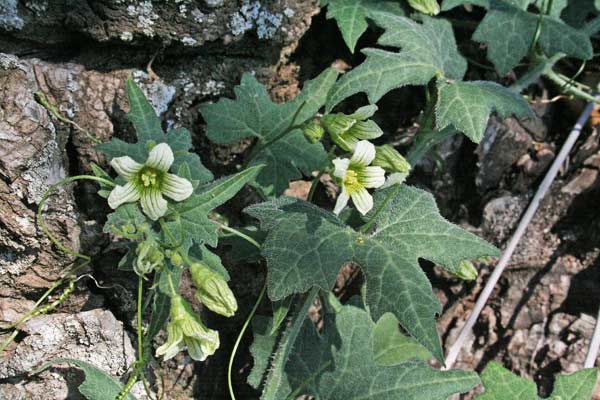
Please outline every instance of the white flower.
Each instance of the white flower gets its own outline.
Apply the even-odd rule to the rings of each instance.
[[[140,164],[128,156],[113,158],[110,163],[117,173],[128,181],[124,186],[118,185],[111,192],[108,198],[108,205],[114,210],[124,203],[140,201],[144,213],[152,220],[156,220],[165,214],[167,210],[167,201],[163,198],[163,194],[175,201],[182,201],[189,197],[194,190],[190,181],[168,172],[174,160],[174,156],[169,144],[161,143],[152,148],[145,163]]]
[[[385,173],[384,169],[378,166],[369,166],[375,157],[376,151],[374,145],[366,140],[362,140],[357,143],[356,147],[351,159],[346,159],[336,158],[333,162],[335,167],[334,176],[338,178],[342,181],[341,185],[342,189],[335,206],[334,213],[339,214],[347,204],[349,199],[351,198],[358,211],[364,215],[372,209],[373,205],[373,198],[366,188],[377,188],[381,186],[385,183]]]

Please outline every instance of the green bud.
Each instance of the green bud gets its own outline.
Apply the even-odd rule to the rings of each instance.
[[[144,275],[149,273],[156,269],[160,269],[164,262],[164,255],[159,246],[154,240],[148,239],[138,244],[136,251],[137,257],[134,263],[134,271],[139,275]]]
[[[228,317],[233,316],[237,310],[237,302],[234,295],[225,280],[218,274],[209,269],[207,266],[201,263],[193,263],[190,267],[193,282],[197,289],[196,298],[212,311],[221,315]]]
[[[184,264],[183,258],[181,256],[178,252],[172,252],[170,256],[170,262],[176,267],[182,267]]]
[[[422,13],[429,15],[435,15],[439,14],[440,10],[439,4],[438,4],[437,0],[408,0],[409,5],[414,9]]]
[[[377,111],[377,106],[373,105],[358,108],[353,114],[347,115],[339,113],[326,115],[321,119],[321,123],[329,134],[333,142],[346,151],[353,151],[358,141],[375,139],[384,133],[374,121],[368,119]]]
[[[470,281],[476,279],[478,275],[478,273],[475,267],[469,260],[464,260],[459,263],[458,269],[454,275],[464,280]]]
[[[372,165],[381,167],[389,172],[396,172],[405,174],[409,172],[411,168],[411,166],[405,158],[396,150],[392,146],[388,145],[381,146],[377,146],[375,159],[373,160]]]
[[[312,144],[320,142],[325,132],[324,128],[319,124],[315,122],[311,122],[304,127],[303,132],[306,139]]]

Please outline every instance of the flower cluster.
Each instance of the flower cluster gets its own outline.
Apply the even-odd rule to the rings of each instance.
[[[389,145],[375,146],[368,140],[376,139],[384,133],[377,124],[370,119],[377,109],[376,104],[358,108],[353,114],[347,115],[339,113],[326,115],[321,118],[320,124],[314,121],[307,125],[304,130],[305,137],[312,143],[320,141],[326,131],[333,142],[344,151],[352,153],[350,158],[337,158],[333,160],[333,176],[341,188],[333,213],[339,214],[351,199],[357,210],[364,215],[373,208],[373,198],[367,189],[374,189],[402,183],[406,178],[410,170],[410,165],[399,152]],[[390,173],[386,179],[386,172]]]

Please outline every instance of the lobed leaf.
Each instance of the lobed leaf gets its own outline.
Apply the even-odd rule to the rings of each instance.
[[[489,10],[473,35],[473,40],[486,44],[488,48],[488,58],[494,65],[499,74],[505,75],[523,59],[529,51],[534,38],[537,27],[538,15],[526,11],[521,8],[503,0],[489,0]],[[592,58],[593,52],[592,45],[587,34],[566,24],[556,16],[546,16],[542,17],[541,29],[538,41],[539,45],[548,57],[561,53],[584,60]]]
[[[398,15],[404,15],[403,10],[398,2],[392,1],[370,0],[328,0],[320,2],[322,6],[327,6],[327,19],[334,18],[342,34],[344,41],[353,54],[358,40],[368,28],[367,18],[371,17],[375,11],[386,11]]]
[[[388,13],[378,12],[371,16],[377,25],[385,29],[385,33],[378,39],[378,44],[402,49],[398,53],[390,51],[370,48],[361,51],[368,57],[363,63],[343,76],[333,88],[327,99],[327,110],[329,111],[344,99],[359,92],[365,92],[371,103],[375,103],[385,94],[391,90],[407,85],[424,85],[436,76],[444,76],[450,79],[461,79],[465,73],[467,65],[465,60],[458,52],[451,25],[448,21],[424,17],[422,25],[408,18]]]
[[[286,132],[290,127],[311,118],[324,104],[327,94],[337,78],[337,71],[328,68],[316,78],[306,83],[302,92],[293,100],[284,104],[276,104],[271,101],[265,88],[250,74],[244,74],[240,85],[235,88],[236,100],[222,98],[216,103],[203,105],[201,112],[207,124],[207,135],[213,142],[221,144],[230,144],[248,137],[255,137],[259,140],[256,145],[258,150],[250,154],[251,161],[249,165],[265,164],[265,168],[257,175],[255,185],[269,196],[279,195],[287,188],[290,180],[301,178],[303,174],[309,174],[320,167],[326,155],[321,143],[311,144],[305,139],[300,129],[296,129]]]
[[[436,110],[436,121],[437,129],[441,130],[450,125],[461,131],[475,143],[479,143],[483,137],[491,111],[496,111],[503,119],[513,114],[521,117],[533,115],[526,100],[521,95],[494,82],[480,81],[463,82],[459,81],[450,83],[438,80],[438,100]]]
[[[356,400],[363,399],[378,400],[389,399],[442,400],[453,394],[466,392],[479,383],[479,379],[475,373],[455,370],[451,371],[441,371],[433,369],[423,362],[407,362],[392,366],[381,366],[376,363],[373,351],[374,336],[376,327],[366,311],[354,306],[347,305],[341,307],[338,313],[325,315],[323,334],[319,335],[311,321],[306,318],[285,367],[285,378],[281,383],[275,398],[282,399],[303,394],[312,395],[321,400]]]
[[[313,205],[296,199],[284,198],[248,207],[246,212],[260,220],[262,228],[268,231],[262,252],[268,263],[268,295],[274,302],[292,294],[304,292],[314,286],[327,290],[332,289],[338,272],[345,263],[352,261],[360,265],[366,276],[366,303],[375,320],[389,311],[397,317],[404,328],[439,359],[443,358],[434,318],[440,311],[440,306],[428,280],[418,263],[420,257],[437,263],[452,272],[457,270],[460,261],[499,254],[497,249],[475,236],[446,221],[440,214],[431,195],[421,190],[405,186],[376,191],[374,210],[382,208],[375,220],[376,228],[372,235],[365,236],[344,225],[336,216]]]

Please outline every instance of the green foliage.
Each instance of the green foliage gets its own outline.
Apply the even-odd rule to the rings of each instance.
[[[398,53],[380,49],[368,48],[362,51],[368,57],[363,63],[342,77],[332,90],[328,98],[327,107],[329,111],[341,101],[356,93],[365,92],[373,104],[389,91],[405,85],[424,85],[435,78],[438,83],[438,93],[436,107],[436,128],[440,130],[450,125],[462,132],[473,141],[477,143],[481,140],[491,111],[496,111],[504,118],[513,113],[521,117],[530,115],[529,105],[519,95],[497,84],[490,82],[460,82],[465,73],[467,64],[458,51],[451,26],[447,21],[424,17],[422,25],[407,18],[387,13],[375,13],[373,18],[377,25],[385,29],[385,33],[379,38],[378,44],[401,49]]]
[[[360,92],[366,92],[371,103],[375,103],[385,94],[391,90],[407,85],[424,85],[437,75],[452,79],[461,79],[465,73],[467,65],[465,60],[458,52],[450,23],[444,20],[424,17],[422,25],[410,19],[392,14],[379,12],[373,15],[373,19],[377,25],[385,29],[385,33],[378,40],[379,45],[403,49],[398,53],[385,50],[370,48],[361,51],[368,57],[362,64],[344,75],[334,87],[327,99],[327,109],[330,110],[347,97]]]
[[[301,331],[285,366],[284,375],[279,384],[277,394],[274,398],[284,399],[302,394],[309,394],[324,400],[369,399],[374,400],[385,399],[442,400],[455,393],[464,393],[480,382],[477,376],[474,372],[454,371],[443,372],[432,368],[422,361],[405,362],[392,366],[382,366],[377,364],[372,350],[376,327],[366,311],[354,306],[346,305],[336,314],[326,314],[323,335],[318,334],[310,319],[304,319]],[[259,332],[254,332],[257,339],[253,346],[255,357],[262,353],[267,353],[273,342]]]
[[[323,105],[327,95],[337,76],[337,71],[329,68],[316,78],[306,83],[301,94],[286,104],[276,104],[271,101],[265,87],[250,74],[244,74],[240,85],[235,88],[237,99],[233,100],[224,98],[214,104],[206,104],[200,109],[207,124],[207,136],[213,141],[220,144],[230,144],[248,137],[256,137],[258,140],[250,156],[249,166],[266,165],[256,178],[255,186],[268,196],[280,195],[288,186],[290,180],[301,178],[302,174],[307,175],[321,166],[326,154],[321,143],[309,143],[304,136],[299,124],[312,117]]]
[[[123,156],[129,156],[139,163],[143,163],[147,159],[149,150],[149,144],[168,143],[176,157],[172,167],[175,171],[184,164],[188,164],[189,169],[192,173],[192,178],[200,183],[204,183],[213,179],[212,173],[203,166],[198,154],[188,152],[192,146],[190,131],[183,128],[174,129],[165,134],[162,129],[159,118],[141,90],[130,77],[126,83],[130,105],[130,109],[127,115],[134,127],[138,141],[134,143],[128,143],[113,137],[109,142],[98,145],[96,148],[105,153],[110,159]]]
[[[191,240],[198,244],[205,243],[213,247],[217,245],[218,238],[216,230],[217,226],[208,216],[211,211],[233,197],[245,184],[254,180],[263,166],[259,165],[244,170],[234,175],[217,180],[205,186],[197,188],[193,195],[183,201],[173,205],[172,212],[167,218],[166,224],[171,232],[178,236],[179,241]]]
[[[405,14],[397,1],[365,0],[326,0],[321,2],[322,6],[327,6],[327,18],[334,18],[341,32],[345,42],[349,49],[354,53],[357,41],[368,28],[367,18],[372,17],[374,12],[381,11],[386,11],[398,15]]]
[[[474,142],[478,143],[482,140],[484,132],[488,122],[489,115],[492,111],[496,111],[500,117],[505,118],[513,114],[523,117],[533,115],[528,104],[522,96],[495,83],[486,81],[456,82],[451,83],[438,81],[438,103],[436,111],[436,125],[439,130],[451,125],[462,132]]]
[[[473,40],[487,44],[488,58],[494,65],[497,71],[502,75],[506,74],[520,62],[529,52],[537,30],[538,15],[526,11],[519,7],[502,0],[490,0],[488,12],[473,35]],[[571,27],[555,16],[547,15],[542,17],[541,26],[538,43],[548,58],[560,53],[586,60],[591,58],[593,53],[592,46],[589,38],[586,34]]]
[[[79,387],[80,393],[88,400],[114,400],[119,393],[123,386],[119,381],[105,372],[84,361],[66,358],[57,358],[46,363],[36,371],[39,372],[43,371],[55,364],[63,364],[65,363],[74,365],[81,369],[85,375],[85,379]],[[135,400],[134,395],[128,394],[124,399],[131,400]]]
[[[390,313],[385,313],[377,322],[373,331],[373,346],[374,360],[378,365],[389,366],[397,365],[412,360],[421,360],[426,361],[433,357],[431,353],[414,339],[402,333],[399,328],[398,321],[394,315]]]
[[[491,362],[486,368],[481,376],[485,392],[476,397],[477,400],[511,400],[515,399],[526,400],[542,400],[538,395],[535,383],[527,379],[517,376],[497,362]],[[588,368],[569,375],[559,375],[556,380],[553,391],[548,399],[555,400],[587,400],[591,399],[599,371],[595,368]]]
[[[486,242],[448,222],[440,216],[432,196],[421,190],[403,186],[379,191],[375,194],[375,210],[380,210],[375,220],[376,230],[367,236],[349,228],[334,215],[308,203],[285,197],[274,201],[249,207],[246,211],[261,221],[261,228],[269,232],[263,246],[263,253],[268,265],[268,293],[272,300],[279,300],[291,294],[304,292],[314,286],[327,290],[332,289],[338,272],[345,263],[353,261],[360,265],[366,276],[366,302],[374,318],[378,318],[387,312],[391,312],[397,317],[404,328],[439,359],[443,358],[434,318],[440,311],[439,303],[432,291],[430,283],[418,264],[418,259],[423,258],[440,264],[450,271],[456,271],[462,260],[497,254],[497,250]]]

